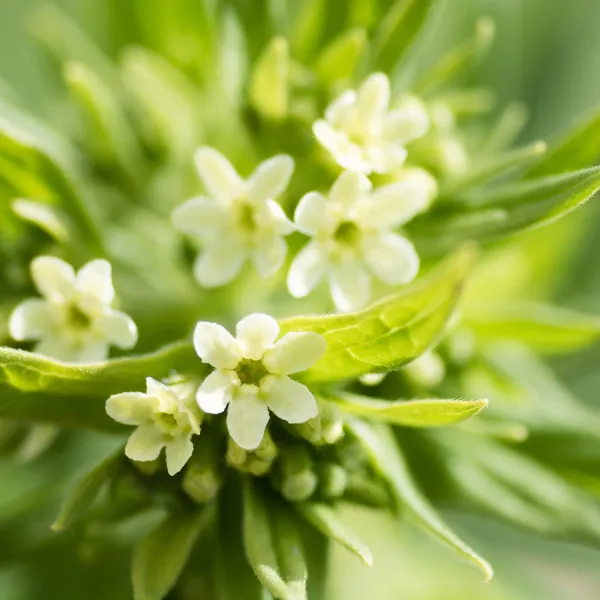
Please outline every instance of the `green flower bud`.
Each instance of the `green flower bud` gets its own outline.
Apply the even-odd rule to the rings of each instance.
[[[278,453],[278,449],[273,440],[268,429],[267,429],[259,446],[254,451],[247,451],[240,447],[229,436],[226,459],[228,464],[232,467],[244,472],[257,476],[265,475],[270,469]]]
[[[300,501],[308,499],[316,490],[318,483],[318,479],[316,474],[313,469],[312,459],[307,448],[301,445],[285,446],[281,451],[279,464],[281,477],[280,484],[281,493],[288,501]]]
[[[332,463],[326,463],[321,468],[319,475],[319,489],[322,495],[328,498],[336,498],[343,495],[347,485],[348,479],[348,474],[342,466]]]

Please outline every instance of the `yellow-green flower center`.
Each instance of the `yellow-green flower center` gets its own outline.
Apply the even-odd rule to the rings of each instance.
[[[333,235],[336,242],[345,246],[356,246],[360,239],[361,231],[354,222],[349,221],[345,221],[340,223]]]
[[[236,370],[236,372],[241,384],[251,384],[258,385],[263,378],[268,374],[268,371],[260,360],[244,359],[239,364]]]
[[[76,305],[72,304],[68,309],[67,320],[69,326],[74,329],[80,330],[89,329],[91,322],[91,318]]]

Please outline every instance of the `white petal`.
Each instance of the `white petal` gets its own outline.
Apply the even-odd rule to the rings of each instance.
[[[229,213],[223,205],[211,198],[200,197],[189,200],[176,208],[173,212],[171,217],[174,227],[183,232],[188,234],[197,235],[205,239],[213,239],[219,235],[222,229],[226,227],[229,221]]]
[[[367,241],[364,255],[366,263],[374,274],[383,281],[391,285],[405,284],[413,280],[418,273],[420,261],[414,247],[405,237],[389,232],[378,235]]]
[[[72,295],[75,283],[75,272],[71,265],[55,257],[45,256],[41,256],[34,259],[31,264],[31,272],[34,283],[41,294],[46,297],[52,299],[61,299],[66,298]]]
[[[386,115],[384,127],[382,132],[386,139],[393,140],[399,143],[403,144],[419,138],[425,135],[429,128],[429,119],[426,110],[420,102],[412,102],[404,107],[391,111]]]
[[[314,396],[310,390],[304,385],[285,376],[269,378],[265,385],[269,387],[266,393],[266,399],[269,409],[279,418],[289,423],[302,423],[318,415],[318,407]]]
[[[92,363],[105,361],[108,357],[109,353],[109,345],[105,340],[101,339],[92,338],[79,344],[75,349],[72,357],[69,361],[79,363]]]
[[[19,341],[39,339],[51,331],[54,324],[55,315],[52,310],[52,306],[44,299],[27,299],[16,307],[10,317],[8,326],[9,332],[12,338]]]
[[[322,231],[330,231],[334,226],[334,221],[327,209],[327,198],[318,192],[310,192],[302,197],[296,208],[294,216],[294,220],[299,230],[306,235],[313,236]]]
[[[232,369],[236,367],[242,358],[242,355],[238,343],[230,333],[223,327],[215,323],[201,321],[197,323],[193,336],[193,341],[196,352],[203,362],[209,363],[218,369]]]
[[[376,189],[370,196],[362,198],[355,207],[357,221],[366,228],[379,229],[390,229],[405,224],[426,208],[428,201],[426,188],[414,182],[399,182]]]
[[[166,457],[166,464],[168,473],[172,476],[178,473],[186,464],[192,455],[194,447],[191,439],[191,435],[184,435],[178,436],[167,442],[165,451]]]
[[[138,425],[147,421],[151,418],[158,405],[157,400],[146,394],[139,392],[129,392],[110,396],[106,402],[106,413],[113,419],[121,423],[128,425]]]
[[[165,444],[165,440],[164,436],[157,428],[150,424],[139,427],[132,433],[127,442],[125,449],[125,453],[131,460],[142,461],[152,461],[158,457],[162,448]]]
[[[210,243],[199,256],[195,262],[194,267],[194,274],[198,282],[203,286],[209,288],[218,287],[226,284],[232,281],[236,277],[247,258],[247,251],[236,238],[229,236],[222,236],[222,238]]]
[[[382,117],[389,105],[390,97],[390,85],[388,77],[383,73],[374,73],[366,79],[357,92],[356,109],[358,117],[363,124],[367,126],[373,125],[376,120]]]
[[[353,90],[345,90],[337,99],[330,103],[325,112],[325,118],[332,126],[340,126],[343,122],[348,114],[348,109],[354,105],[356,101],[356,92]]]
[[[261,163],[248,180],[248,198],[253,202],[262,202],[268,199],[273,199],[278,197],[286,188],[291,178],[294,168],[294,161],[291,156],[285,155],[277,155]]]
[[[109,343],[123,349],[130,349],[134,347],[138,339],[138,330],[133,320],[126,314],[120,311],[109,309],[95,320],[94,325],[97,331],[99,331]]]
[[[327,348],[327,344],[323,336],[312,332],[293,332],[285,335],[270,349],[265,352],[263,360],[264,364],[271,373],[286,375],[306,370],[321,358]]]
[[[74,343],[64,338],[53,335],[43,339],[35,347],[35,352],[44,356],[65,362],[77,362],[79,352],[79,348]]]
[[[318,141],[330,152],[334,154],[338,147],[340,138],[340,134],[325,120],[318,120],[313,123],[313,133]]]
[[[114,301],[115,293],[112,281],[111,266],[109,262],[102,259],[89,262],[78,271],[76,279],[76,286],[79,292],[95,300],[104,305],[109,305]]]
[[[287,284],[290,294],[297,298],[303,297],[309,294],[324,276],[328,267],[327,260],[322,251],[317,243],[312,242],[304,246],[296,256],[292,262],[288,273]]]
[[[147,377],[146,380],[147,395],[157,400],[157,410],[163,413],[169,414],[173,414],[177,412],[179,407],[179,398],[172,388],[151,377]]]
[[[234,385],[234,373],[230,371],[217,370],[208,375],[199,387],[196,394],[196,401],[201,410],[209,414],[219,414],[223,412],[231,399]]]
[[[287,245],[283,238],[278,235],[265,235],[255,242],[255,247],[251,255],[256,268],[260,276],[263,278],[269,277],[278,271],[284,263],[287,252]]]
[[[226,201],[245,196],[247,187],[243,179],[240,177],[231,164],[222,154],[213,148],[209,147],[200,147],[195,154],[195,162],[198,173],[207,191],[216,199]]]
[[[258,219],[268,225],[265,229],[270,229],[281,235],[288,235],[295,231],[295,225],[289,220],[282,207],[276,202],[274,200],[268,199],[260,208],[258,212]]]
[[[249,390],[246,394],[243,389],[251,386],[244,386],[236,396],[230,403],[228,408],[226,421],[229,434],[235,443],[242,448],[246,450],[253,450],[257,448],[262,440],[269,418],[268,408],[264,400],[258,396],[257,390]]]
[[[276,320],[269,315],[262,313],[255,313],[245,317],[238,322],[236,329],[236,337],[244,357],[255,360],[261,359],[265,351],[271,347],[279,334],[279,326]]]
[[[362,265],[356,262],[345,262],[335,268],[332,273],[330,278],[331,292],[334,303],[337,309],[341,312],[346,312],[360,309],[366,305],[371,295],[371,280],[369,275]]]
[[[351,171],[345,171],[336,179],[329,192],[329,200],[349,206],[354,204],[363,196],[369,193],[372,189],[372,185],[370,181],[364,174]]]
[[[369,165],[371,171],[379,174],[383,174],[398,170],[404,165],[408,154],[406,149],[398,144],[384,143],[374,146],[370,146],[365,149],[366,161]]]

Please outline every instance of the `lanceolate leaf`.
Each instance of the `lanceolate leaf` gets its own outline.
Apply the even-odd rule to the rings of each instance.
[[[415,219],[410,227],[411,234],[425,253],[441,253],[466,240],[489,241],[552,222],[578,207],[592,197],[600,188],[600,166],[571,173],[505,185],[457,198],[450,204],[442,203],[425,216]]]
[[[408,468],[389,428],[383,425],[372,426],[356,419],[349,424],[350,429],[363,445],[370,457],[374,468],[383,478],[387,480],[391,491],[395,498],[399,508],[410,514],[415,520],[435,537],[450,547],[463,557],[472,562],[482,570],[486,581],[492,578],[493,571],[489,563],[479,556],[449,528],[421,494],[413,480]]]
[[[316,364],[302,375],[309,379],[323,381],[354,377],[370,372],[381,372],[398,368],[418,356],[435,342],[442,333],[455,308],[462,288],[474,259],[474,250],[470,247],[465,247],[448,259],[438,270],[407,288],[402,292],[377,303],[362,311],[343,315],[309,316],[286,319],[281,322],[282,332],[297,331],[313,331],[324,335],[328,345],[326,353]]]
[[[325,504],[307,502],[297,504],[296,508],[304,518],[321,532],[325,536],[334,540],[339,543],[363,561],[369,567],[373,565],[373,556],[371,551],[367,545],[347,526],[339,520],[332,508]]]
[[[471,330],[484,339],[489,340],[512,340],[521,342],[533,349],[543,352],[567,352],[579,349],[597,340],[600,336],[600,317],[581,313],[548,305],[527,303],[494,306],[481,312],[470,312],[465,317],[465,321]]]
[[[195,542],[200,534],[207,524],[212,515],[210,510],[202,508],[169,515],[156,529],[143,538],[134,551],[132,570],[132,575],[134,594],[134,600],[162,600],[175,585],[188,559]]]
[[[409,427],[438,427],[458,423],[475,415],[488,406],[488,400],[449,400],[439,399],[404,401],[390,401],[373,399],[352,394],[341,394],[336,398],[341,409],[346,413]]]
[[[600,109],[596,109],[594,113],[568,131],[555,145],[551,146],[550,151],[526,173],[528,178],[559,174],[574,170],[588,167],[596,163],[600,155]]]
[[[376,57],[376,67],[385,71],[391,71],[403,56],[421,30],[432,7],[436,4],[436,0],[396,0],[382,20],[375,37]]]

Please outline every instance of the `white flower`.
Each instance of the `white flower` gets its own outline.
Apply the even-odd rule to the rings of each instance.
[[[125,448],[125,455],[136,461],[152,461],[158,457],[163,447],[165,448],[167,470],[170,475],[174,475],[182,469],[189,459],[193,451],[192,435],[200,433],[200,414],[194,403],[193,395],[187,387],[169,387],[149,377],[146,381],[147,393],[131,392],[113,395],[106,401],[106,410],[108,415],[115,420],[126,425],[137,425],[136,429],[129,438]]]
[[[444,362],[438,353],[430,350],[425,352],[410,363],[403,367],[403,371],[413,383],[428,388],[434,387],[440,384],[445,377],[446,371]]]
[[[325,119],[316,121],[313,125],[313,132],[318,141],[330,152],[336,162],[343,168],[368,174],[373,173],[387,173],[402,166],[406,158],[405,144],[424,135],[429,128],[429,120],[425,108],[420,101],[414,98],[405,99],[398,107],[390,108],[390,85],[388,77],[382,73],[373,73],[365,80],[357,91],[348,90],[326,108]]]
[[[137,341],[137,328],[131,318],[124,313],[111,308],[115,295],[111,275],[111,266],[106,260],[95,260],[88,263],[77,272],[67,263],[55,257],[41,256],[34,259],[31,264],[32,278],[43,299],[36,298],[28,299],[18,305],[12,314],[9,323],[9,333],[15,340],[40,340],[34,349],[37,353],[68,362],[92,362],[107,359],[110,344],[123,349],[131,349]]]
[[[300,231],[313,238],[294,258],[288,274],[288,288],[293,297],[304,297],[327,275],[334,303],[339,312],[359,309],[367,303],[371,294],[371,273],[389,285],[405,284],[413,280],[419,269],[419,258],[412,244],[404,237],[393,232],[394,228],[406,223],[427,206],[428,189],[414,181],[397,182],[372,191],[372,185],[364,175],[348,171],[341,174],[330,189],[328,197],[316,192],[311,192],[303,197],[296,208],[295,221]]]
[[[237,324],[235,339],[222,325],[206,322],[198,322],[194,334],[194,345],[199,358],[215,367],[215,371],[208,376],[198,389],[196,398],[199,406],[205,413],[218,414],[227,410],[227,426],[229,434],[236,444],[246,450],[256,449],[262,440],[269,417],[269,410],[281,419],[290,423],[302,423],[316,416],[318,412],[316,400],[310,390],[300,383],[291,379],[288,375],[305,370],[318,360],[327,348],[323,337],[315,333],[288,333],[276,342],[279,332],[279,327],[275,319],[265,314],[256,313],[246,317]]]
[[[195,160],[199,175],[210,197],[200,197],[189,200],[177,208],[172,215],[174,226],[182,232],[198,237],[203,246],[203,251],[199,256],[194,267],[194,274],[199,283],[206,287],[217,287],[232,281],[237,275],[247,259],[251,259],[261,277],[265,278],[277,271],[283,263],[287,252],[287,246],[283,237],[294,231],[293,225],[287,218],[282,208],[275,200],[287,187],[294,168],[293,159],[286,155],[275,156],[261,163],[247,180],[242,179],[224,156],[211,147],[201,147],[196,153]]]

